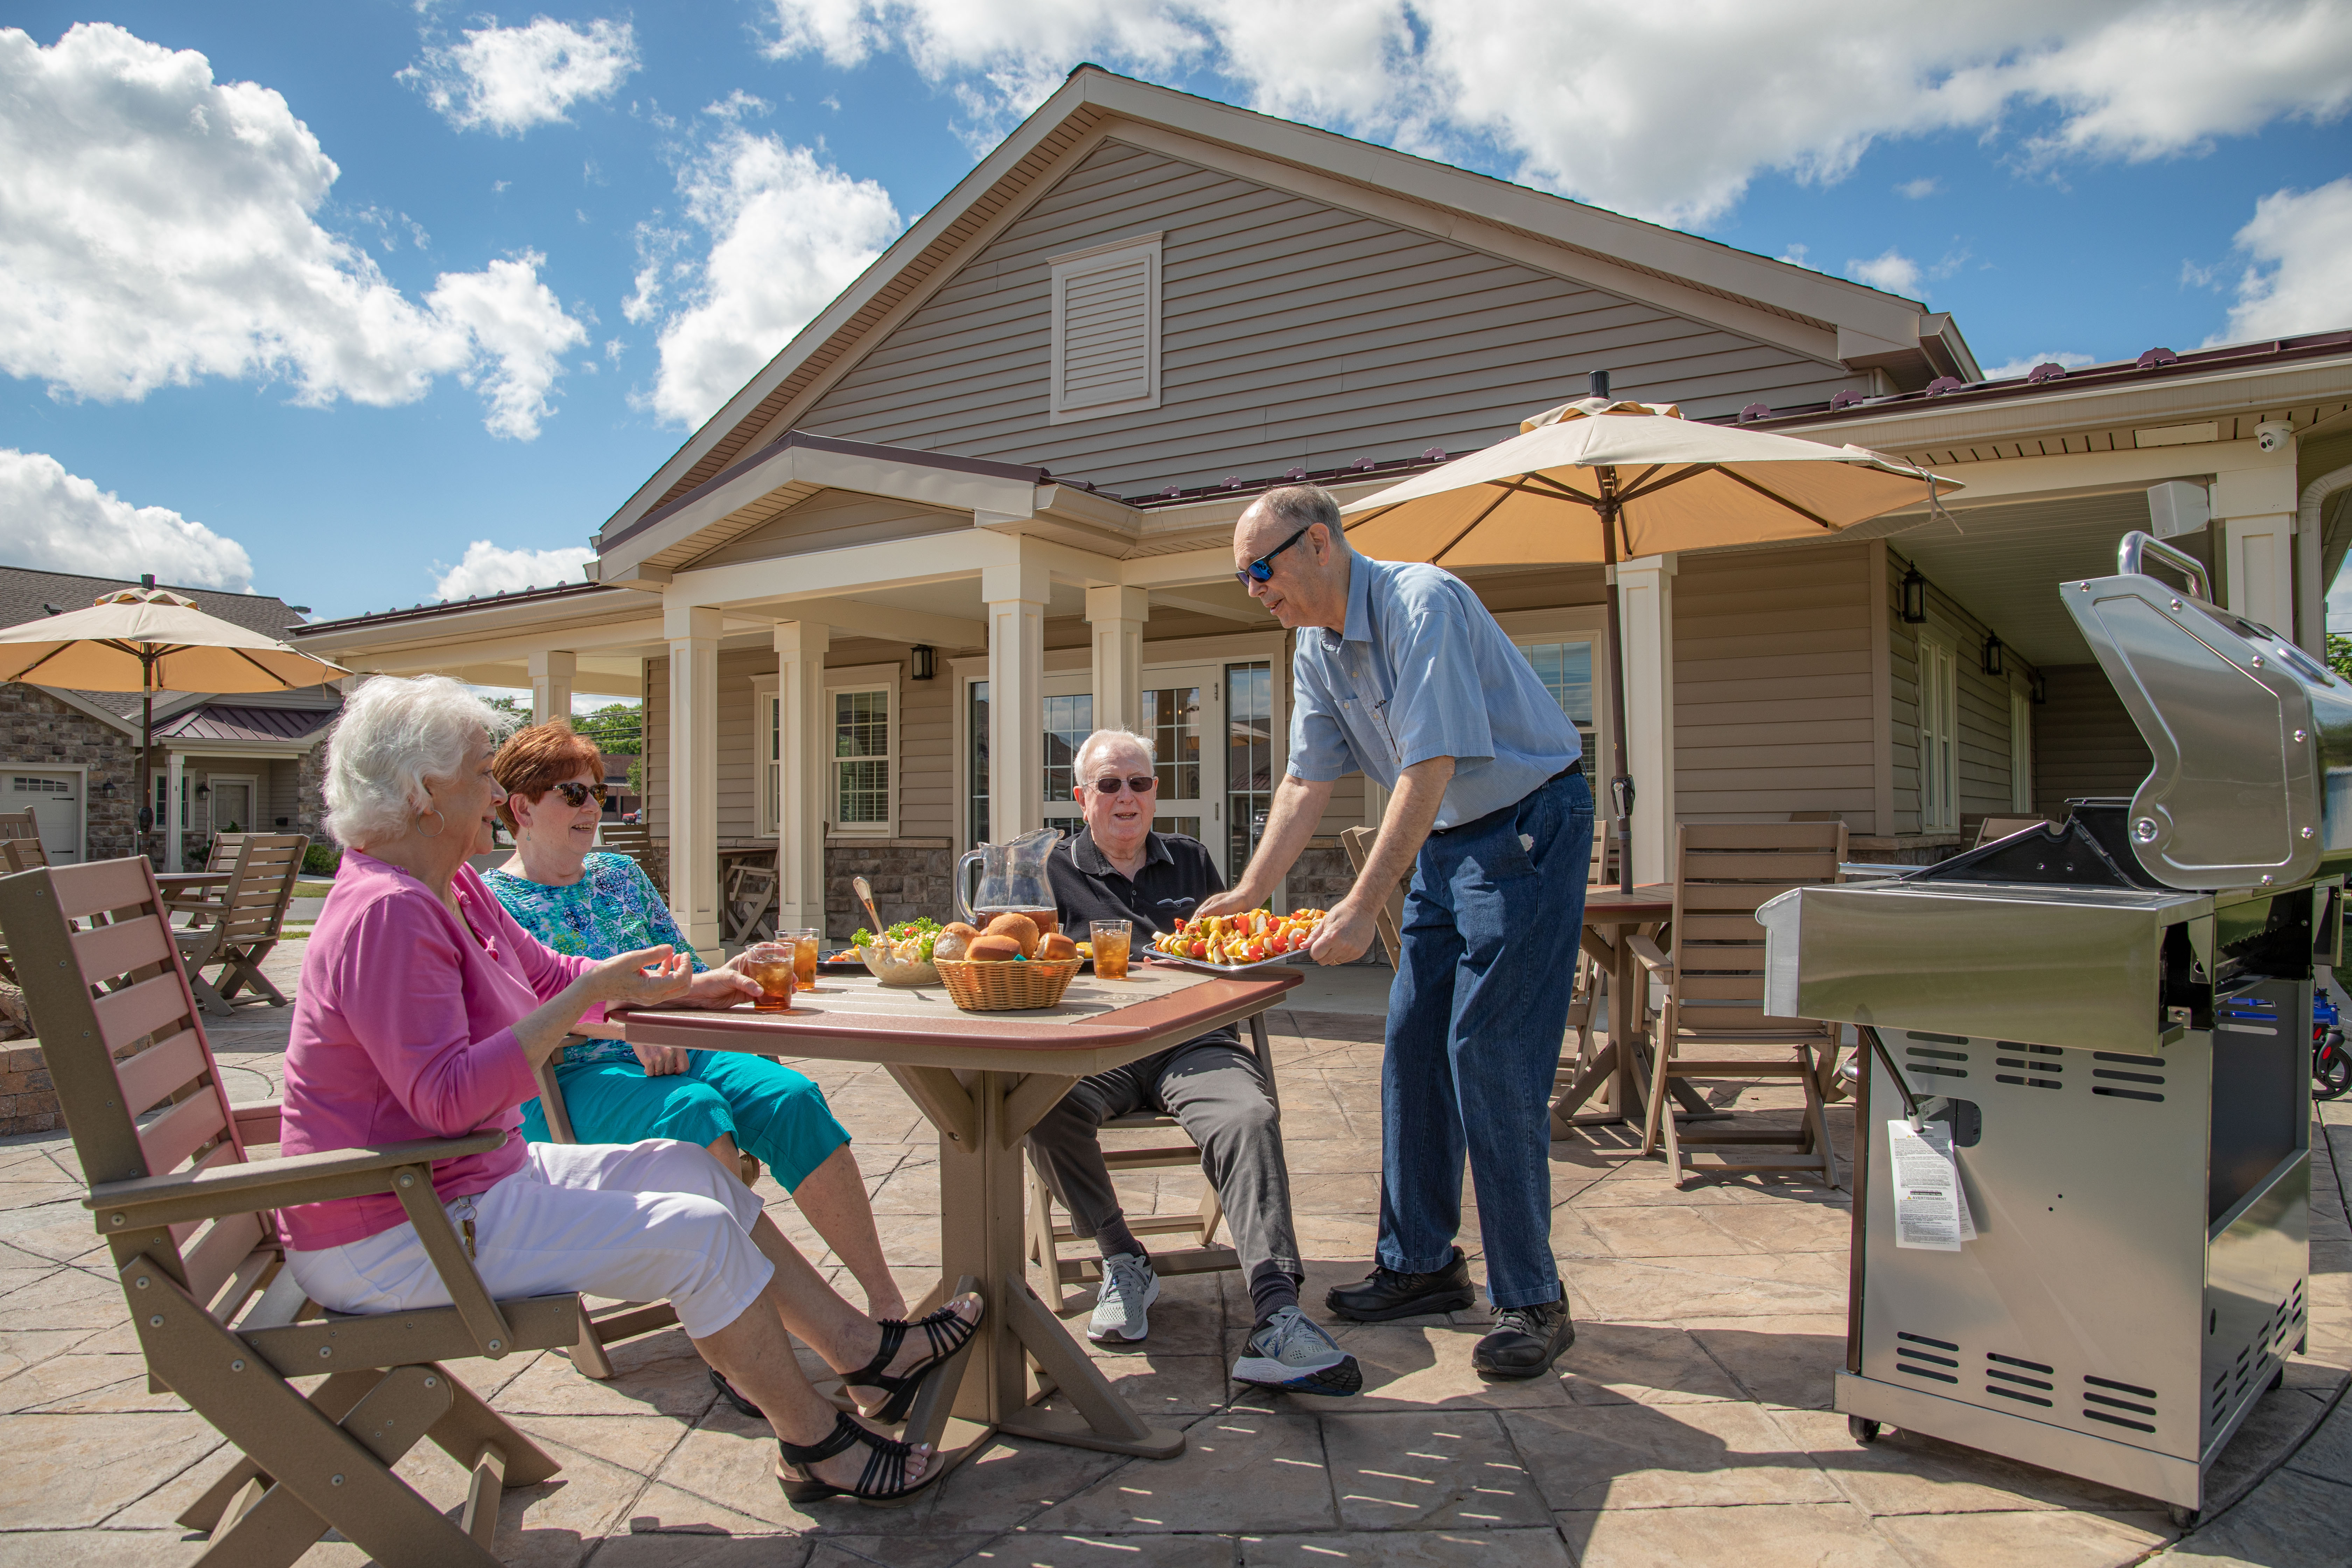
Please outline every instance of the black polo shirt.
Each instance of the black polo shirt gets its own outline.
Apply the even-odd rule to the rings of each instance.
[[[1088,921],[1124,919],[1130,922],[1134,962],[1140,962],[1153,935],[1172,931],[1179,920],[1189,918],[1201,902],[1226,889],[1205,847],[1192,837],[1152,832],[1148,836],[1145,859],[1133,881],[1118,872],[1095,845],[1088,827],[1057,842],[1048,857],[1048,878],[1064,931],[1075,941],[1089,940]],[[1238,1037],[1228,1027],[1202,1037],[1234,1040]]]

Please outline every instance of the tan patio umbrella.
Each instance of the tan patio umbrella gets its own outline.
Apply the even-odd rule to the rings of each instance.
[[[187,598],[154,588],[152,574],[139,587],[101,595],[90,607],[0,630],[0,681],[24,681],[71,689],[142,692],[142,739],[139,774],[141,832],[152,826],[151,763],[153,700],[156,691],[196,693],[284,690],[321,684],[352,673],[258,633],[203,613]]]
[[[1350,544],[1373,559],[1463,566],[1601,563],[1706,547],[1832,535],[1844,528],[1960,488],[1956,482],[1851,445],[1841,447],[1769,433],[1685,421],[1677,407],[1610,400],[1605,373],[1593,376],[1593,395],[1523,420],[1520,435],[1402,482],[1342,509]],[[1630,822],[1635,791],[1625,763],[1625,716],[1622,678],[1610,680],[1621,889],[1631,891]],[[1620,588],[1606,599],[1608,656],[1615,672],[1622,668]]]

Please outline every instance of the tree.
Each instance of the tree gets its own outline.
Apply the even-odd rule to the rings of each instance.
[[[643,724],[642,707],[634,703],[613,703],[583,715],[575,715],[572,721],[575,730],[596,744],[600,750],[612,753],[635,754],[641,751]]]
[[[2352,679],[2352,637],[2329,632],[2326,637],[2326,653],[2327,666],[2337,674]]]
[[[531,721],[530,712],[517,697],[508,695],[484,698],[488,706],[501,716],[494,726],[493,742],[500,742]]]

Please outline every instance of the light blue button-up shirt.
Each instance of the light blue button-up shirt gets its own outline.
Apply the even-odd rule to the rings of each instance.
[[[1581,756],[1581,738],[1526,658],[1465,584],[1449,573],[1428,564],[1387,563],[1352,555],[1344,628],[1338,634],[1317,626],[1299,630],[1294,658],[1295,692],[1287,772],[1304,782],[1328,782],[1358,770],[1391,790],[1406,766],[1448,755],[1457,763],[1433,826],[1447,829],[1512,805]]]

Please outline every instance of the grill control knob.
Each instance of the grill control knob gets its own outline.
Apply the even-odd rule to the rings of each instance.
[[[2142,844],[2152,843],[2158,836],[2158,826],[2153,818],[2143,816],[2133,824],[2133,833],[2137,841]]]

